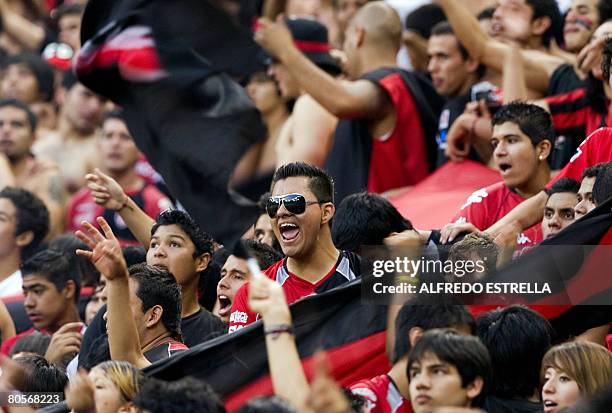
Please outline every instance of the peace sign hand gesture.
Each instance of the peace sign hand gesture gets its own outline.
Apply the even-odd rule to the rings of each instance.
[[[89,259],[100,272],[109,280],[114,280],[128,275],[127,265],[123,256],[120,245],[107,222],[103,217],[98,217],[97,221],[103,232],[103,234],[90,223],[83,221],[82,225],[87,234],[80,230],[75,233],[78,238],[91,248],[91,252],[80,249],[76,250],[77,255],[83,256]]]

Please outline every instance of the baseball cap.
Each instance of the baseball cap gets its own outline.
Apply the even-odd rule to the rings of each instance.
[[[328,38],[328,30],[324,25],[314,19],[290,17],[286,19],[286,24],[292,35],[294,44],[300,51],[314,63],[321,68],[333,74],[338,74],[342,72],[338,62],[334,59],[330,53],[331,47]],[[266,52],[264,60],[268,65],[272,63],[273,59]]]

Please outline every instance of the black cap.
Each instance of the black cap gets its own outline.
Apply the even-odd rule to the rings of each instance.
[[[324,25],[314,19],[302,18],[287,18],[286,23],[292,35],[295,46],[316,65],[329,72],[334,74],[338,74],[342,72],[338,62],[334,59],[330,53],[331,48],[328,38],[328,30]],[[272,59],[267,55],[267,64],[271,63]]]

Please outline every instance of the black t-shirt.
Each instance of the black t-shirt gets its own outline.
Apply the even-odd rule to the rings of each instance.
[[[439,118],[438,129],[436,136],[436,142],[438,146],[436,168],[438,168],[445,164],[448,160],[444,154],[446,146],[446,139],[448,132],[455,121],[465,110],[466,105],[471,101],[475,100],[474,92],[481,92],[489,87],[493,94],[498,92],[498,88],[488,82],[484,81],[473,85],[467,93],[463,95],[448,99],[444,104]],[[484,163],[472,145],[468,155],[468,159]]]
[[[79,353],[78,366],[79,368],[83,367],[83,363],[89,359],[89,354],[92,350],[92,346],[100,336],[107,336],[106,323],[103,317],[107,310],[107,306],[105,304],[97,313],[87,328],[83,336]]]
[[[198,312],[186,317],[181,320],[181,327],[184,343],[190,348],[217,336],[227,332],[227,325],[219,318],[215,316],[204,308],[200,308]]]
[[[172,339],[168,339],[168,340],[147,351],[143,355],[149,362],[154,363],[158,361],[166,359],[180,352],[184,351],[188,349],[184,344],[178,341]]]
[[[436,141],[438,145],[438,154],[436,167],[438,167],[444,164],[448,159],[445,157],[444,152],[446,145],[446,139],[448,131],[454,122],[464,111],[467,104],[470,100],[471,93],[467,93],[467,94],[447,100],[444,105],[439,119],[438,130],[436,137]]]
[[[567,93],[585,86],[585,82],[579,78],[575,71],[573,65],[568,64],[561,65],[554,71],[549,80],[549,84],[547,92],[547,96],[552,96]]]
[[[438,130],[436,137],[436,141],[438,146],[436,168],[440,167],[448,161],[448,159],[445,155],[446,141],[447,134],[455,120],[463,113],[467,104],[471,99],[471,93],[469,93],[464,95],[449,99],[444,105],[439,119]],[[469,156],[470,159],[478,159],[478,157],[473,148],[471,148]]]

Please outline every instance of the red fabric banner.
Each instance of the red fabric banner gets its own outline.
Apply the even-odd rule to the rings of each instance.
[[[499,173],[477,162],[467,160],[462,162],[448,162],[434,173],[407,192],[391,198],[390,200],[403,216],[410,220],[415,227],[421,229],[439,229],[450,221],[465,202],[469,195],[479,189],[490,185],[501,180]]]

